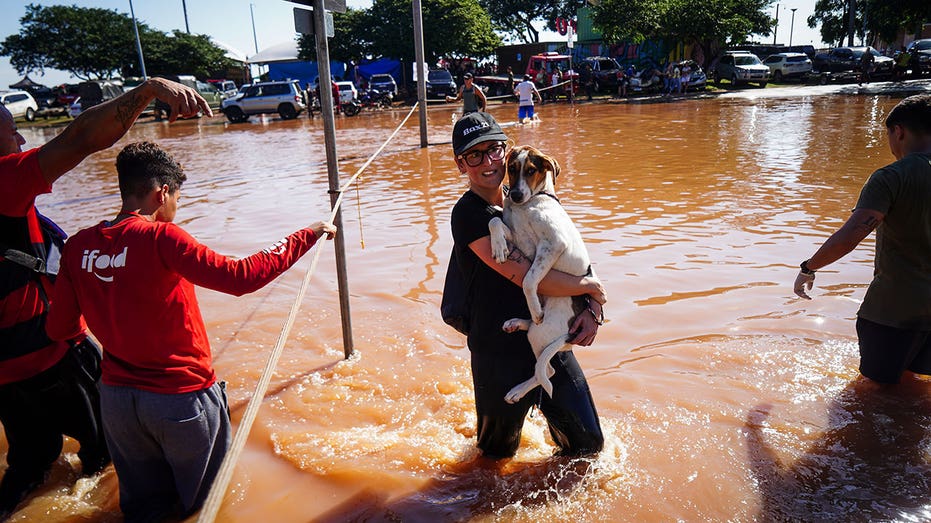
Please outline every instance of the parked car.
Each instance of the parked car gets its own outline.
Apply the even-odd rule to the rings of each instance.
[[[822,84],[833,78],[839,77],[856,78],[860,72],[862,55],[868,50],[874,58],[873,76],[878,78],[891,77],[893,72],[894,60],[881,54],[871,47],[837,47],[826,53],[818,53],[813,60],[813,71],[819,74]]]
[[[922,75],[931,74],[931,39],[920,39],[912,42],[908,47],[906,51],[911,55],[911,62],[912,74],[917,76]]]
[[[220,79],[208,79],[206,82],[214,87],[227,98],[234,96],[239,92],[234,82],[230,80]]]
[[[220,110],[225,96],[217,88],[210,84],[197,80],[193,75],[168,75],[163,78],[182,84],[195,90],[204,98],[211,110],[216,111]],[[160,100],[156,100],[154,105],[156,119],[171,117],[169,106]]]
[[[397,98],[398,92],[397,84],[393,77],[389,74],[373,74],[369,80],[369,88],[377,90],[381,92],[387,92],[391,94],[392,99]]]
[[[358,97],[358,93],[352,81],[340,81],[336,83],[339,90],[340,98],[340,103],[343,104],[348,103],[354,100]]]
[[[14,118],[24,118],[28,121],[34,121],[38,109],[38,105],[33,97],[26,91],[17,90],[15,91],[0,91],[0,104],[4,105]]]
[[[678,63],[680,70],[687,64],[691,72],[690,73],[690,77],[688,85],[688,89],[691,90],[705,89],[707,86],[707,78],[706,74],[700,66],[693,60],[685,60]]]
[[[41,116],[47,119],[49,116],[68,115],[68,106],[59,102],[57,88],[50,88],[43,86],[37,86],[35,87],[30,87],[28,91],[36,102],[38,108],[36,112],[36,116]]]
[[[442,69],[437,70],[431,70],[427,72],[426,83],[427,98],[442,98],[445,96],[453,96],[457,94],[457,85],[449,71]]]
[[[761,87],[765,87],[769,79],[769,68],[761,62],[757,56],[751,53],[743,51],[725,52],[715,65],[712,74],[715,84],[720,85],[722,79],[728,79],[735,86],[750,82],[756,82]]]
[[[769,67],[773,82],[779,82],[791,78],[804,79],[812,72],[812,63],[808,56],[803,53],[795,53],[786,52],[770,55],[762,62]]]
[[[589,57],[583,59],[580,65],[584,66],[586,64],[590,66],[592,70],[594,83],[593,88],[595,92],[607,89],[616,90],[617,86],[617,73],[620,68],[619,64],[612,58],[608,57],[595,56]]]
[[[230,122],[242,122],[247,120],[250,115],[278,113],[282,119],[292,119],[298,116],[306,107],[302,90],[296,80],[262,82],[250,85],[243,93],[233,98],[227,99],[222,102],[222,112],[226,115]]]
[[[108,80],[95,80],[82,82],[77,85],[77,97],[69,107],[69,114],[73,117],[78,116],[82,111],[106,101],[117,97],[124,92],[122,85],[116,82]]]

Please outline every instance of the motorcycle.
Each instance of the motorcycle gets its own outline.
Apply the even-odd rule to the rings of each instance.
[[[376,89],[369,89],[359,93],[357,100],[362,108],[376,109],[391,108],[391,94],[388,92],[383,92]]]
[[[350,117],[358,115],[362,111],[362,106],[357,100],[352,100],[349,102],[342,102],[338,107],[334,106],[334,111],[340,111],[345,115]],[[309,110],[311,117],[315,113],[321,113],[322,109],[320,105],[319,98],[315,98]]]

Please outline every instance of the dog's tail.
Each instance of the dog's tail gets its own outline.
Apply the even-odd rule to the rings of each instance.
[[[555,354],[563,349],[566,345],[569,339],[573,338],[573,334],[568,333],[559,337],[544,348],[540,355],[537,359],[535,369],[535,376],[537,381],[550,397],[552,397],[553,391],[553,386],[549,378],[553,375],[554,371],[550,365],[550,361]]]

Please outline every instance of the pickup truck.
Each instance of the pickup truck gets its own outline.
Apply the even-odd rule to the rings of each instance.
[[[864,52],[870,52],[874,58],[873,78],[887,78],[892,76],[894,60],[884,56],[870,47],[837,47],[826,53],[819,53],[814,58],[812,66],[812,76],[818,78],[821,84],[834,80],[852,80],[857,78],[861,71],[861,59]]]
[[[617,85],[617,73],[620,68],[619,64],[612,58],[608,57],[595,56],[589,57],[583,59],[583,64],[587,64],[591,66],[594,78],[594,83],[593,88],[595,92],[607,89],[616,89]]]
[[[578,89],[578,74],[570,67],[571,57],[567,55],[562,55],[555,52],[549,52],[530,56],[525,72],[521,74],[514,73],[514,85],[522,81],[524,74],[529,74],[539,89],[549,85],[549,76],[555,66],[565,72],[568,71],[568,75],[573,81],[573,93]],[[477,85],[485,87],[489,96],[495,96],[513,94],[509,91],[507,75],[484,75],[475,77],[474,81]],[[536,81],[538,73],[544,70],[544,79],[542,83]]]

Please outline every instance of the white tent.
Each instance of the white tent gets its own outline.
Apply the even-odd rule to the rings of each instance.
[[[278,62],[289,62],[298,61],[298,42],[295,40],[290,40],[267,48],[254,55],[246,61],[250,64],[264,64]]]
[[[244,63],[248,63],[246,54],[236,49],[229,45],[215,39],[211,38],[213,44],[225,51],[225,56],[237,62]]]

